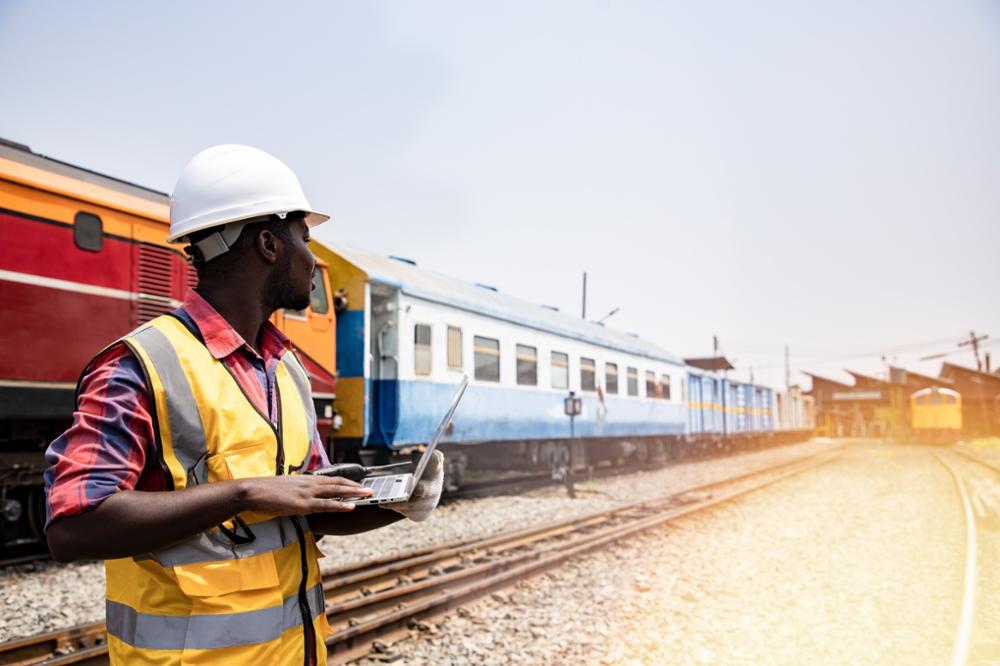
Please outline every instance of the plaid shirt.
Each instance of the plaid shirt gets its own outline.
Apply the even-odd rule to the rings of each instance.
[[[73,422],[68,430],[51,443],[44,456],[49,466],[44,475],[46,491],[47,526],[56,518],[79,514],[95,508],[110,495],[123,490],[168,491],[167,476],[160,466],[150,409],[149,395],[138,360],[124,343],[117,343],[99,355],[81,380]],[[274,422],[278,410],[274,374],[282,356],[292,348],[289,340],[269,322],[265,322],[260,335],[260,354],[250,347],[223,317],[197,293],[189,290],[181,307],[174,312],[206,346],[212,355],[226,365],[255,405]],[[330,465],[318,432],[314,432],[311,450],[305,469],[310,470]]]

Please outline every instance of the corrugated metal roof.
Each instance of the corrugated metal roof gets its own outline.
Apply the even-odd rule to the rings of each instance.
[[[481,286],[419,267],[412,263],[379,255],[343,244],[325,243],[331,250],[368,274],[370,281],[395,287],[416,298],[447,305],[551,333],[616,350],[682,366],[683,360],[653,343],[601,325],[558,312],[542,305],[533,304],[488,287]]]

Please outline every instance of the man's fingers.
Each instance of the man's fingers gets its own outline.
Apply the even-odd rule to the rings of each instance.
[[[356,497],[366,497],[372,495],[372,489],[359,485],[337,484],[324,484],[316,489],[315,496],[319,498]]]
[[[358,487],[364,487],[360,483],[348,478],[336,476],[332,477],[326,476],[313,476],[312,478],[318,479],[320,483],[326,484],[335,483],[348,485]]]
[[[346,512],[351,511],[355,508],[354,504],[348,501],[341,501],[340,498],[328,498],[326,499],[318,499],[314,501],[311,512]]]

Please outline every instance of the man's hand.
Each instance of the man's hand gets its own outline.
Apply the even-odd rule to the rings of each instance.
[[[433,451],[421,478],[408,501],[404,503],[387,504],[384,508],[393,510],[416,522],[422,522],[428,518],[438,503],[443,489],[444,457],[440,451]]]
[[[237,481],[241,486],[241,503],[247,510],[276,516],[299,515],[314,513],[351,511],[355,508],[348,498],[363,498],[372,494],[372,490],[354,481],[341,477],[328,477],[317,475],[296,475],[247,478]]]

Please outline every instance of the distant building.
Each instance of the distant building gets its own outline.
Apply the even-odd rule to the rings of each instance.
[[[963,429],[968,436],[978,437],[983,436],[1000,435],[1000,374],[979,371],[950,363],[943,363],[939,377],[962,395]]]
[[[855,384],[846,384],[810,372],[806,372],[812,379],[812,389],[806,393],[814,398],[816,413],[816,431],[818,435],[834,437],[885,437],[891,434],[894,420],[891,415],[891,396],[886,382],[855,373]]]
[[[985,372],[950,363],[944,363],[937,378],[890,365],[888,380],[850,371],[854,384],[847,384],[812,373],[806,372],[812,379],[812,389],[808,392],[815,400],[817,434],[834,437],[883,437],[899,440],[907,439],[910,429],[910,396],[916,391],[931,387],[951,388],[962,395],[963,430],[966,437],[1000,436],[1000,371]]]

